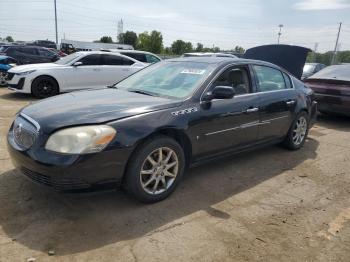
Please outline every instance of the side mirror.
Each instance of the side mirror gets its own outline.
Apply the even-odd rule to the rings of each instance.
[[[74,68],[75,67],[83,65],[83,63],[78,61],[78,62],[73,63]]]
[[[229,86],[216,86],[212,91],[207,93],[204,98],[205,101],[210,101],[214,99],[230,99],[235,96],[235,91],[233,87]]]

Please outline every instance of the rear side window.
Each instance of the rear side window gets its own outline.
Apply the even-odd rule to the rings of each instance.
[[[120,56],[112,55],[102,55],[102,64],[105,65],[116,65],[114,66],[123,65],[130,65],[134,63],[133,61]]]
[[[35,48],[22,48],[17,51],[30,55],[37,55],[38,53],[37,54],[37,49]]]
[[[256,75],[257,83],[259,92],[265,92],[270,91],[281,90],[286,89],[286,86],[284,78],[281,71],[278,70],[270,67],[257,65],[253,65],[254,70]]]
[[[94,65],[98,65],[102,64],[100,62],[100,55],[98,54],[90,54],[92,55],[88,55],[80,59],[79,62],[82,62],[83,65],[88,65],[86,66],[91,65],[89,66]]]
[[[156,63],[160,61],[160,59],[153,55],[147,54],[145,54],[147,62],[148,63]]]
[[[122,52],[120,53],[126,56],[128,56],[137,60],[141,62],[143,62],[147,63],[147,59],[145,54],[141,53],[124,52]]]
[[[283,73],[283,74],[285,81],[286,87],[287,89],[292,88],[293,88],[292,81],[290,77],[291,76],[289,76],[285,73]]]

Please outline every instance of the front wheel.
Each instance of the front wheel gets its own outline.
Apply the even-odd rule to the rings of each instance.
[[[42,76],[35,79],[32,84],[32,94],[36,97],[40,98],[44,98],[56,95],[59,93],[59,87],[57,83],[53,78],[46,76]]]
[[[185,157],[182,147],[174,140],[165,136],[160,136],[154,138],[139,146],[136,150],[135,154],[133,154],[130,160],[125,179],[125,187],[127,191],[138,200],[142,202],[149,203],[160,201],[166,198],[173,192],[183,175],[185,167]]]
[[[309,118],[308,114],[304,111],[301,111],[297,116],[289,130],[287,135],[283,143],[285,147],[291,150],[296,150],[300,148],[304,145],[306,138],[308,134],[309,126]]]
[[[7,85],[7,80],[6,82],[7,75],[7,71],[3,70],[0,70],[0,86],[3,87]]]

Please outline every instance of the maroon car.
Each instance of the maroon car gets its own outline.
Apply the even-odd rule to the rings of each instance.
[[[350,116],[350,64],[344,64],[340,65],[335,65],[327,67],[310,77],[305,80],[305,82],[310,88],[314,90],[318,104],[318,108],[320,112],[325,113],[331,113],[345,115]]]

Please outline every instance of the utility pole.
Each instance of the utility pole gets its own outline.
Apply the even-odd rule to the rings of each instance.
[[[58,48],[58,36],[57,21],[57,11],[56,0],[54,0],[54,4],[55,16],[55,26],[56,42],[56,48]]]
[[[339,24],[339,25],[337,37],[335,46],[332,58],[331,64],[332,66],[335,62],[336,55],[338,47],[338,43],[341,29],[342,23],[341,21]]]
[[[282,30],[283,24],[279,24],[279,28],[278,39],[278,44],[280,44],[280,38],[282,34]]]
[[[314,46],[313,55],[313,62],[316,62],[316,54],[319,43],[317,41]]]

